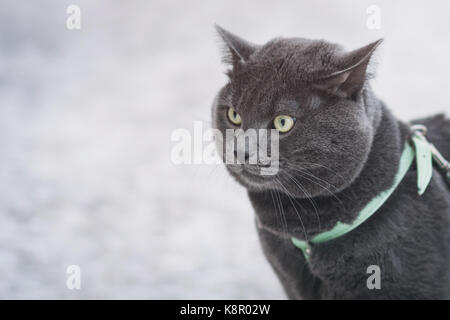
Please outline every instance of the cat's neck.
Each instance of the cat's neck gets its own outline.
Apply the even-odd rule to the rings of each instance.
[[[291,199],[285,194],[278,191],[256,192],[249,192],[250,199],[255,209],[258,227],[263,228],[285,237],[294,236],[301,239],[309,238],[316,234],[330,229],[339,221],[348,223],[354,220],[362,208],[374,197],[391,186],[398,167],[399,161],[408,133],[407,125],[398,121],[380,101],[376,100],[379,105],[379,117],[375,112],[373,120],[376,125],[376,129],[370,153],[362,171],[352,184],[338,193],[328,196],[316,197],[312,199]]]

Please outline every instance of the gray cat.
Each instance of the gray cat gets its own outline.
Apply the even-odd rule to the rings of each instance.
[[[374,214],[356,228],[333,240],[310,245],[305,253],[294,244],[292,239],[307,240],[334,227],[338,222],[350,224],[357,218],[360,211],[375,197],[393,185],[404,146],[411,138],[411,124],[397,120],[370,88],[368,67],[371,57],[381,41],[377,41],[354,51],[346,52],[338,45],[321,40],[311,40],[300,38],[277,38],[263,45],[254,45],[217,26],[224,45],[224,61],[232,67],[228,70],[229,81],[219,92],[213,104],[213,126],[224,134],[226,129],[275,129],[279,131],[279,172],[275,175],[258,175],[261,164],[227,164],[227,169],[234,178],[248,190],[248,195],[256,213],[256,225],[263,250],[283,286],[288,297],[292,299],[450,299],[450,190],[445,177],[435,166],[431,180],[425,192],[419,196],[417,190],[417,167],[414,163],[390,196]],[[433,143],[446,159],[450,159],[450,121],[442,115],[414,121],[428,127],[426,138]],[[368,266],[379,266],[380,278],[375,288],[369,286]]]

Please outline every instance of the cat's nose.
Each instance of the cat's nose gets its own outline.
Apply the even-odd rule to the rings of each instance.
[[[248,150],[246,150],[243,152],[245,161],[246,163],[249,159],[249,155]],[[234,153],[234,155],[237,160],[238,158],[238,152],[235,148]],[[241,150],[240,155],[242,152]]]

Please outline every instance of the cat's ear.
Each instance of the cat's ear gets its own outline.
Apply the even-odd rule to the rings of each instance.
[[[246,62],[254,51],[256,50],[257,46],[231,33],[219,26],[215,24],[215,29],[223,41],[224,47],[223,62],[230,64],[235,67]]]
[[[339,70],[323,77],[314,83],[314,87],[345,98],[353,98],[363,87],[365,82],[368,78],[367,69],[370,60],[377,47],[382,43],[383,39],[380,39],[368,45],[345,54],[337,59],[337,64],[340,70]]]

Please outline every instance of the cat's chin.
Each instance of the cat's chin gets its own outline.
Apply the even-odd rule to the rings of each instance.
[[[325,180],[313,175],[314,169],[308,172],[309,176],[303,177],[295,175],[295,172],[291,172],[280,169],[276,174],[271,175],[263,174],[254,168],[237,165],[226,165],[227,169],[237,182],[251,192],[263,192],[271,190],[278,192],[285,193],[292,197],[302,199],[307,199],[313,197],[320,197],[333,196],[332,192],[338,192],[343,189],[346,185],[336,181],[333,189],[329,186],[324,186]]]
[[[274,175],[269,175],[261,174],[261,172],[258,168],[258,170],[238,165],[228,165],[227,168],[231,174],[239,183],[245,187],[250,190],[260,191],[266,189],[271,189],[274,187],[275,183]]]

